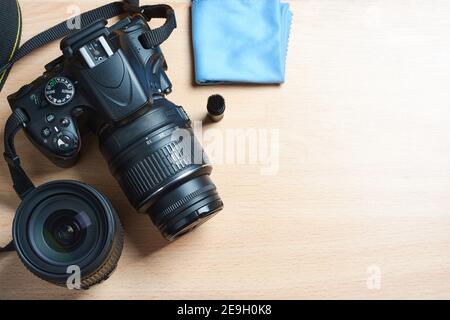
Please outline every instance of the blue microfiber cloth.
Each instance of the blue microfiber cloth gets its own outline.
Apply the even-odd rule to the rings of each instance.
[[[196,82],[203,85],[221,83],[257,83],[264,84],[283,83],[285,78],[285,65],[292,15],[288,3],[282,3],[278,0],[192,0],[192,26]]]

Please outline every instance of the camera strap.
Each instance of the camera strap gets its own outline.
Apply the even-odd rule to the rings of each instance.
[[[28,117],[25,112],[18,108],[11,114],[6,123],[4,134],[4,144],[5,148],[4,157],[7,163],[13,183],[14,189],[20,198],[23,199],[29,191],[34,190],[34,185],[21,166],[20,161],[15,149],[14,143],[14,139],[16,135],[21,129],[25,127],[28,121]],[[0,247],[0,252],[13,251],[14,247],[11,241],[5,248]]]
[[[98,8],[82,13],[79,17],[81,24],[84,27],[98,20],[107,19],[118,16],[125,13],[132,14],[141,14],[148,22],[153,18],[165,18],[166,22],[160,27],[156,28],[144,33],[141,38],[142,43],[145,48],[155,47],[164,42],[170,35],[176,27],[176,20],[174,11],[169,5],[149,5],[139,6],[139,0],[124,0],[107,4]],[[46,45],[54,41],[62,38],[78,30],[71,28],[74,17],[58,24],[35,36],[24,43],[21,47],[17,49],[20,39],[21,27],[16,27],[15,37],[16,41],[14,46],[8,46],[15,48],[5,51],[8,53],[0,52],[0,75],[2,75],[0,82],[0,91],[13,64],[33,51]],[[14,3],[18,17],[15,19],[21,23],[20,7],[17,0],[1,0],[6,2],[1,5],[0,10],[11,11],[12,3]],[[5,28],[6,34],[15,28]],[[1,25],[7,24],[7,21],[0,20]],[[2,8],[5,3],[6,7]]]
[[[33,184],[21,166],[20,161],[15,149],[14,143],[14,139],[18,131],[25,127],[29,117],[19,107],[11,114],[6,123],[4,134],[4,144],[5,148],[4,157],[8,165],[13,183],[13,187],[19,197],[23,199],[30,190],[35,189]]]

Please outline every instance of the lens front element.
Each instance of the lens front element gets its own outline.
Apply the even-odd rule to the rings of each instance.
[[[65,252],[71,252],[77,249],[84,241],[86,237],[88,227],[93,224],[87,213],[83,211],[79,212],[69,209],[63,209],[51,214],[47,220],[44,223],[43,233],[45,241],[50,248],[56,251]]]

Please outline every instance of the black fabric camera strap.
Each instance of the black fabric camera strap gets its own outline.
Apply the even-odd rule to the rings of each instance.
[[[8,165],[13,182],[13,187],[19,197],[23,199],[28,192],[35,187],[20,165],[20,160],[16,152],[14,144],[14,138],[18,131],[25,127],[29,117],[20,109],[15,109],[6,122],[4,134],[4,144],[5,148],[4,157]]]
[[[169,5],[146,5],[139,8],[139,0],[125,0],[122,2],[114,2],[83,13],[79,16],[82,26],[86,26],[100,19],[108,19],[126,13],[137,13],[141,14],[149,21],[153,18],[166,18],[166,22],[160,27],[151,30],[143,34],[141,39],[143,43],[144,47],[148,48],[160,45],[167,39],[176,27],[176,20],[174,11]],[[77,31],[69,28],[71,18],[33,37],[24,43],[18,50],[11,53],[7,63],[0,67],[0,74],[4,74],[3,84],[6,79],[7,75],[13,64],[33,51],[43,46],[70,34]]]
[[[14,139],[19,130],[26,126],[29,117],[20,109],[15,109],[6,122],[4,134],[4,144],[5,148],[4,157],[7,163],[13,182],[14,189],[22,200],[28,192],[34,189],[34,185],[21,166],[20,161],[15,149],[14,143]],[[12,241],[5,247],[0,247],[0,252],[13,251],[14,247]]]
[[[143,33],[141,39],[143,46],[147,49],[158,46],[168,39],[175,28],[177,27],[175,14],[173,10],[170,6],[166,5],[147,5],[139,8],[139,12],[149,21],[153,18],[165,18],[166,20],[165,24],[159,27],[148,32]]]

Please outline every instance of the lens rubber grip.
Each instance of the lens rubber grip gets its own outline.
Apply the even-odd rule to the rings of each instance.
[[[143,208],[143,204],[147,202],[147,199],[152,197],[166,182],[183,173],[191,170],[200,170],[207,165],[209,172],[211,171],[209,164],[204,157],[199,164],[195,163],[196,159],[192,159],[192,153],[186,151],[185,144],[177,141],[173,141],[151,152],[146,156],[137,158],[141,159],[133,163],[123,162],[123,166],[118,167],[114,170],[114,174],[134,207],[140,211],[144,211],[148,208]],[[195,138],[194,146],[194,150],[203,150],[198,142]]]

